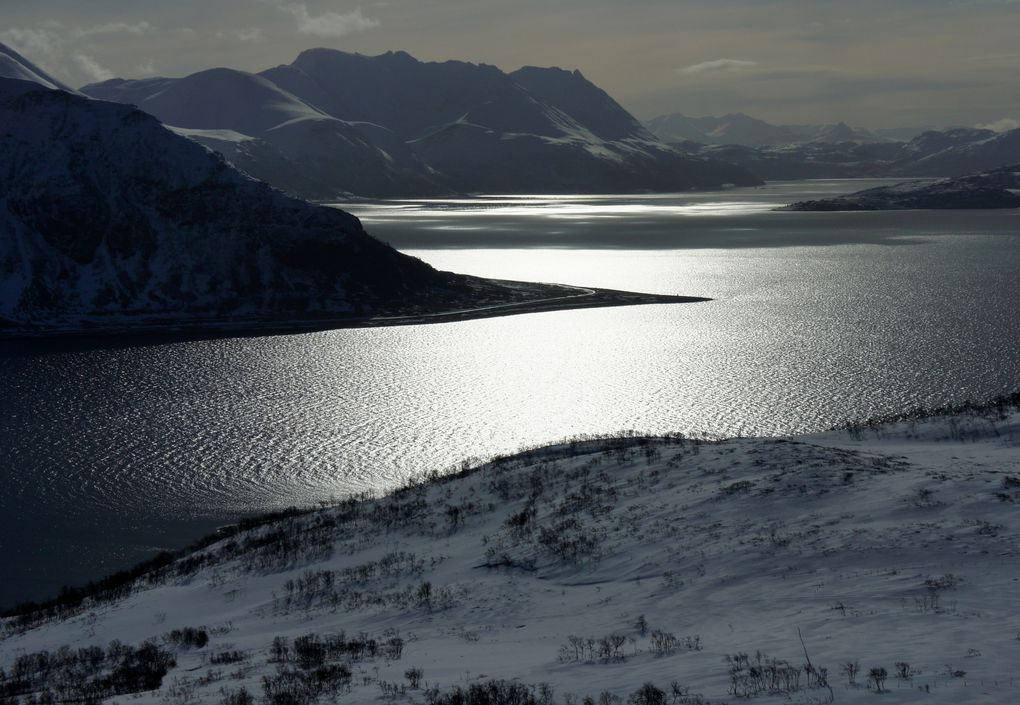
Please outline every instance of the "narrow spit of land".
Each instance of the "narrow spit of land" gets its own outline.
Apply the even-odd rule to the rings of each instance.
[[[84,317],[46,326],[14,325],[5,328],[0,320],[0,339],[132,335],[260,335],[297,333],[336,329],[445,323],[522,314],[590,308],[661,304],[699,303],[712,300],[702,297],[643,293],[587,287],[466,277],[472,296],[444,297],[437,301],[406,301],[364,312],[339,314],[317,313],[298,318],[276,318],[235,316],[221,317],[182,315],[117,315]]]

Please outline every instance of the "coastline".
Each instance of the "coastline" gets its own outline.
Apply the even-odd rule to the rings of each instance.
[[[366,316],[339,316],[327,314],[299,319],[255,317],[195,318],[112,317],[108,319],[90,317],[71,323],[43,327],[12,324],[0,328],[0,341],[21,341],[38,339],[186,336],[230,337],[297,334],[327,330],[448,323],[507,316],[591,308],[662,304],[702,303],[713,299],[702,297],[644,293],[567,285],[479,279],[484,285],[502,287],[507,294],[501,302],[493,303],[487,298],[485,305],[449,304],[426,311],[405,306]],[[525,297],[514,300],[512,295]]]

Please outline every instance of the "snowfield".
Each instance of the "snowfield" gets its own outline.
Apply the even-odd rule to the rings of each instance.
[[[230,533],[142,578],[120,595],[2,623],[0,702],[31,702],[11,694],[68,684],[65,694],[103,677],[129,651],[152,639],[157,688],[115,698],[117,702],[158,703],[693,703],[753,701],[757,703],[1020,703],[1020,614],[1017,599],[1020,580],[1020,409],[1002,404],[928,419],[865,425],[801,438],[709,440],[630,437],[578,440],[494,460],[476,468],[424,475],[385,497],[330,501],[321,508]],[[62,667],[83,647],[106,645],[123,641],[109,653],[93,649],[91,666]]]

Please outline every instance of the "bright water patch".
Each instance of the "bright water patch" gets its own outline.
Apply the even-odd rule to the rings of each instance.
[[[751,241],[770,230],[783,246],[739,247],[732,239],[714,247],[626,248],[595,245],[582,221],[550,220],[531,212],[496,215],[514,232],[560,230],[572,248],[488,246],[488,228],[466,232],[471,249],[418,247],[410,250],[438,267],[499,277],[713,297],[714,302],[533,314],[471,322],[218,340],[0,344],[0,604],[88,578],[174,545],[238,514],[306,503],[362,489],[391,487],[409,474],[588,432],[603,433],[624,429],[760,436],[818,430],[847,419],[996,395],[1020,388],[1020,269],[1017,216],[984,212],[867,214],[870,219],[848,222],[839,214],[659,215],[657,225],[622,217],[618,241],[634,229],[668,239],[685,223],[699,228],[700,239],[734,230]],[[451,223],[485,226],[450,203]],[[405,231],[434,222],[434,215],[403,216]],[[386,228],[365,213],[366,225],[374,233]],[[853,222],[872,224],[854,236]]]

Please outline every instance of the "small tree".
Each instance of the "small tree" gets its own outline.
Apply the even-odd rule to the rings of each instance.
[[[853,661],[851,662],[847,662],[843,665],[841,670],[847,677],[848,681],[848,685],[854,685],[856,681],[856,677],[859,672],[860,667],[858,661]]]
[[[639,634],[642,638],[646,637],[648,630],[649,626],[646,619],[644,614],[641,614],[637,619],[634,625]]]
[[[419,689],[423,675],[423,670],[420,668],[411,668],[406,670],[404,674],[409,683],[410,688],[415,690]]]
[[[629,705],[666,705],[666,693],[650,682],[644,684],[638,690],[631,694],[628,700]]]
[[[870,668],[869,675],[869,680],[874,683],[877,692],[884,692],[884,684],[888,676],[888,673],[886,669],[882,667]]]

